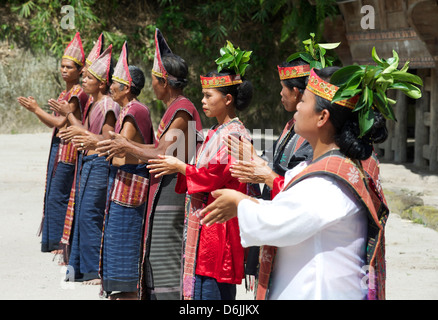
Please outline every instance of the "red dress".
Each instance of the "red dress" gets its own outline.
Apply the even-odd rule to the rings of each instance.
[[[237,217],[222,224],[214,224],[208,227],[203,225],[200,230],[195,270],[195,274],[198,275],[211,277],[222,283],[240,284],[244,276],[244,250],[240,241],[240,234]],[[208,193],[207,205],[215,201],[210,192],[215,190],[227,188],[236,190],[246,193],[248,185],[240,183],[236,178],[231,177],[230,166],[236,160],[226,155],[227,161],[223,161],[224,155],[219,152],[218,156],[209,161],[208,165],[203,167],[198,167],[194,165],[187,165],[186,170],[186,175],[178,174],[178,178],[175,190],[179,193],[183,193],[187,192],[188,195],[199,193]],[[215,134],[216,130],[210,130],[203,144],[207,144],[210,138]]]

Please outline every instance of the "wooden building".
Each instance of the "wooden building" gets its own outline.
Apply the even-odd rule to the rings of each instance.
[[[388,121],[389,139],[383,144],[376,146],[382,160],[397,163],[413,163],[415,167],[429,170],[433,172],[438,171],[438,0],[337,0],[341,15],[334,19],[326,20],[324,35],[325,41],[342,43],[337,52],[344,65],[356,63],[361,64],[372,64],[371,51],[374,45],[379,56],[383,58],[392,57],[392,50],[396,50],[400,57],[400,68],[408,59],[410,63],[410,72],[415,73],[423,79],[424,85],[422,89],[423,95],[421,99],[413,100],[400,93],[392,97],[398,101],[395,107],[397,122]]]

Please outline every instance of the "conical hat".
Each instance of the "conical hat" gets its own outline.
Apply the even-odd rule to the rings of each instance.
[[[161,32],[158,28],[156,28],[155,37],[155,47],[156,47],[153,67],[152,72],[155,76],[162,78],[166,77],[172,80],[176,80],[176,77],[173,76],[168,73],[165,68],[162,62],[162,56],[163,56],[172,52],[163,36]]]
[[[66,49],[62,58],[68,59],[73,61],[82,67],[83,66],[84,66],[85,61],[85,57],[83,48],[82,43],[79,32],[77,32],[75,36],[69,44]]]
[[[112,80],[126,85],[134,86],[132,82],[132,79],[129,72],[128,65],[128,50],[127,43],[126,40],[122,48],[122,51],[119,58],[113,73]]]
[[[88,73],[89,72],[99,80],[102,81],[108,81],[109,74],[111,62],[112,49],[112,45],[110,45],[92,64],[88,69]]]
[[[87,58],[86,59],[86,63],[89,67],[102,53],[104,38],[103,33],[101,33],[97,41],[94,45]]]

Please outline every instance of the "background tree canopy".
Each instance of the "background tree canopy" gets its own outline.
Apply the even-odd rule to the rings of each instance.
[[[99,34],[103,31],[105,38],[105,46],[113,43],[116,60],[124,40],[128,41],[130,53],[130,63],[139,65],[148,77],[154,55],[154,33],[156,26],[161,30],[173,52],[184,58],[190,67],[190,82],[184,93],[199,107],[202,94],[198,76],[216,68],[214,61],[219,55],[219,50],[228,39],[236,46],[253,52],[246,76],[253,83],[255,90],[253,101],[249,109],[239,115],[248,128],[273,128],[276,134],[290,117],[281,106],[279,93],[281,89],[276,66],[287,58],[290,54],[303,49],[302,41],[309,38],[310,31],[316,34],[316,41],[321,40],[324,19],[339,14],[335,0],[242,0],[208,1],[188,0],[183,1],[161,0],[146,1],[84,0],[60,1],[37,0],[31,1],[1,1],[0,40],[6,41],[11,45],[29,49],[36,53],[48,54],[60,58],[66,46],[76,32],[80,32],[86,54],[90,51]],[[61,9],[65,4],[74,7],[74,29],[69,30],[61,27],[62,14]],[[144,87],[149,92],[142,101],[150,106],[156,118],[161,116],[164,109],[160,103],[150,98],[152,89]],[[203,117],[205,127],[215,122]]]

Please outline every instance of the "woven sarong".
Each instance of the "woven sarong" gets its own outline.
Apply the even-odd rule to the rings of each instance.
[[[58,221],[65,218],[69,200],[64,200],[70,196],[73,185],[74,177],[74,171],[76,159],[76,150],[71,143],[67,143],[56,136],[58,129],[54,128],[52,135],[51,146],[47,168],[46,177],[46,184],[43,211],[43,215],[40,233],[42,233],[42,251],[46,252],[59,249],[63,232],[62,230],[57,243],[53,243],[58,236]],[[68,91],[64,90],[59,96],[57,100],[70,102],[74,98],[78,98],[79,108],[82,114],[88,97],[79,85],[75,85]],[[63,189],[55,191],[55,187],[60,187]],[[58,170],[60,163],[63,169]],[[51,195],[52,191],[56,195]]]
[[[103,289],[106,293],[110,293],[114,291],[131,292],[136,292],[138,288],[138,265],[140,257],[140,251],[142,235],[142,226],[146,203],[138,200],[142,198],[137,189],[130,189],[129,186],[134,184],[139,188],[147,192],[148,179],[148,173],[146,169],[146,165],[131,165],[127,164],[120,167],[110,166],[110,173],[108,183],[108,199],[105,214],[104,226],[101,249],[101,256],[99,274],[102,279],[102,285]],[[126,206],[112,201],[116,199],[133,202],[126,202]],[[121,191],[114,192],[114,190],[119,188]],[[116,182],[116,176],[119,177]],[[129,188],[130,192],[126,193]],[[142,181],[141,185],[138,181]]]
[[[155,299],[171,300],[170,299],[181,299],[181,253],[183,236],[185,195],[175,193],[176,175],[172,174],[159,178],[151,177],[149,195],[146,215],[143,228],[144,232],[142,244],[142,257],[140,266],[139,297],[144,300]],[[202,126],[199,115],[193,104],[186,97],[178,96],[167,109],[161,120],[157,130],[156,143],[164,137],[179,111],[187,112],[193,120],[189,124],[188,151],[189,155],[196,155],[196,151],[203,141]]]
[[[69,266],[73,267],[75,272],[75,281],[84,281],[98,278],[98,274],[101,242],[104,216],[106,203],[106,199],[109,169],[109,164],[105,159],[94,154],[83,158],[78,192],[77,197],[70,257],[69,258]]]
[[[61,240],[64,227],[65,216],[69,200],[70,192],[73,183],[75,166],[61,162],[56,164],[56,170],[53,171],[53,176],[47,184],[45,206],[45,213],[43,221],[42,236],[42,252],[50,252],[59,248],[60,240]]]

